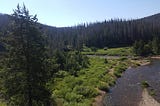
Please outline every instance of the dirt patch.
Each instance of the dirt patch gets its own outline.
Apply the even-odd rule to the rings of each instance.
[[[106,94],[106,92],[101,90],[97,89],[100,95],[99,95],[95,98],[93,103],[92,106],[103,106],[103,100]]]
[[[156,56],[153,56],[150,58],[155,59],[160,59],[160,55]]]
[[[149,95],[148,91],[145,89],[144,90],[142,93],[142,99],[139,104],[139,106],[160,106],[160,102],[159,104],[153,97]]]

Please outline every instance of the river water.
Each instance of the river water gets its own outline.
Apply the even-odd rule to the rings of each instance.
[[[151,64],[145,66],[141,66],[136,68],[127,69],[124,73],[122,77],[118,79],[115,86],[111,88],[109,92],[105,97],[103,102],[104,106],[138,106],[138,105],[141,100],[142,96],[142,92],[143,90],[141,86],[141,82],[144,81],[148,81],[148,82],[150,86],[148,89],[154,89],[155,94],[157,94],[153,97],[159,102],[160,102],[160,60],[153,59],[155,60],[151,60]]]

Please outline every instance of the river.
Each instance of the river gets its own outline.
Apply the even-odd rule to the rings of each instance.
[[[151,60],[151,64],[134,68],[127,69],[122,76],[122,77],[117,80],[115,86],[110,89],[109,93],[107,93],[105,97],[103,102],[104,106],[139,106],[140,101],[142,100],[142,96],[143,88],[141,87],[141,83],[142,81],[146,81],[148,82],[150,86],[148,89],[153,89],[156,95],[154,96],[153,96],[156,101],[160,102],[160,60],[153,59],[155,60]]]

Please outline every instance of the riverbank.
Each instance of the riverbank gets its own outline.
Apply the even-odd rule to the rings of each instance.
[[[98,89],[98,91],[100,95],[99,95],[95,98],[93,103],[92,106],[103,106],[103,100],[106,94],[106,92]]]
[[[135,67],[139,65],[136,64],[141,64],[136,60],[131,61],[131,58],[123,57],[116,58],[112,59],[111,58],[109,59],[98,57],[90,57],[90,64],[88,68],[83,69],[79,71],[77,76],[70,75],[68,72],[64,71],[60,71],[56,74],[59,75],[55,78],[54,79],[53,87],[51,83],[51,87],[53,92],[53,96],[58,104],[62,104],[66,106],[89,106],[91,105],[98,106],[102,105],[103,99],[106,93],[109,89],[111,87],[114,85],[117,78],[121,77],[122,73],[129,67],[131,66]]]
[[[124,76],[120,78],[116,81],[116,85],[110,89],[110,91],[106,96],[103,102],[106,105],[116,106],[114,105],[122,106],[160,106],[160,91],[159,87],[160,85],[159,83],[160,79],[159,75],[160,71],[160,65],[159,67],[160,61],[159,59],[152,59],[150,57],[147,59],[151,59],[151,63],[151,64],[129,69],[122,75]],[[144,81],[150,86],[145,91],[143,86],[144,85],[142,85]]]
[[[90,63],[89,67],[83,69],[78,72],[77,76],[70,75],[67,71],[60,71],[56,73],[57,77],[54,78],[53,84],[51,84],[52,91],[54,100],[55,100],[57,104],[61,104],[67,106],[91,106],[89,105],[98,106],[103,106],[103,100],[105,96],[109,89],[110,88],[115,85],[117,78],[121,77],[123,73],[127,68],[132,67],[136,67],[142,65],[149,64],[149,60],[142,58],[130,58],[122,56],[123,57],[119,56],[118,58],[105,58],[94,56],[90,57],[89,56]]]
[[[151,96],[149,94],[147,90],[148,89],[144,89],[142,93],[142,99],[139,104],[139,106],[160,106],[160,103],[159,103]]]
[[[128,69],[133,67],[142,66],[150,64],[149,58],[143,58],[131,59],[130,57],[130,62],[132,63],[128,64]],[[100,90],[98,90],[100,95],[99,95],[96,97],[95,98],[93,103],[92,106],[103,106],[104,105],[103,102],[104,99],[106,94],[107,94],[107,92]],[[117,78],[114,74],[114,70],[115,71],[113,67],[112,70],[111,68],[109,73],[112,77],[113,75],[116,81],[118,77]],[[127,69],[126,67],[125,71]],[[118,59],[117,57],[116,59]]]
[[[158,56],[152,56],[151,59],[160,59],[160,55],[156,55]]]

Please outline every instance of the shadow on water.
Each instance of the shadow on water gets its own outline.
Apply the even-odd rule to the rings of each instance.
[[[137,68],[133,68],[126,70],[122,77],[117,80],[116,85],[112,88],[111,88],[109,93],[105,97],[103,102],[104,106],[138,106],[139,102],[141,101],[142,93],[143,90],[141,86],[141,82],[144,81],[148,81],[149,85],[151,86],[150,88],[154,89],[156,95],[154,97],[159,103],[160,101],[160,60],[159,60],[153,59],[155,60],[152,60],[151,64],[145,66],[141,66]]]

